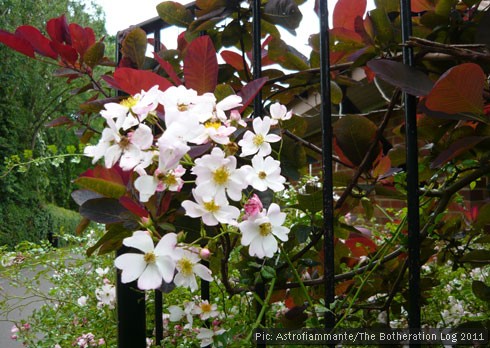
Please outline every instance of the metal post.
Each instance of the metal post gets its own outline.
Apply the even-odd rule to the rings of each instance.
[[[128,284],[122,284],[120,274],[118,271],[116,289],[117,309],[118,329],[118,348],[146,348],[146,324],[145,301],[145,296],[143,291],[136,290],[136,281]],[[128,251],[128,247],[122,247],[117,252],[118,256]]]
[[[328,0],[320,1],[320,54],[321,102],[322,142],[323,202],[323,228],[324,242],[323,246],[324,260],[324,281],[325,289],[324,293],[325,303],[328,309],[335,299],[334,270],[334,237],[333,214],[334,210],[333,193],[333,158],[332,156],[333,146],[332,142],[333,138],[332,119],[331,100],[329,46],[328,4]],[[333,312],[330,311],[325,313],[325,326],[327,329],[335,327],[335,317]]]
[[[121,282],[121,275],[117,271],[116,291],[117,311],[118,333],[118,348],[146,348],[146,314],[145,297],[144,292],[137,290],[136,282],[125,284]],[[120,53],[121,47],[120,42],[117,42],[116,57],[116,62],[119,64],[121,58]],[[117,257],[131,249],[124,246],[115,252]]]
[[[417,130],[416,119],[416,98],[405,93],[404,97],[405,107],[406,164],[407,172],[408,240],[409,274],[409,299],[408,320],[410,328],[420,328],[421,324],[420,297],[420,232],[419,207],[418,158]],[[412,33],[411,11],[410,0],[401,0],[402,38],[404,43],[408,40]],[[411,47],[403,46],[403,60],[406,65],[413,66],[413,53]]]

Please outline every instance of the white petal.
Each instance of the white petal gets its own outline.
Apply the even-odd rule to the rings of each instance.
[[[140,124],[140,125],[132,135],[131,138],[131,143],[132,143],[139,147],[139,148],[144,150],[150,148],[153,143],[153,137],[151,129],[147,125],[143,124]]]
[[[127,253],[119,256],[115,259],[115,266],[122,270],[121,280],[124,284],[135,280],[142,274],[145,269],[147,264],[145,262],[142,254]]]
[[[166,283],[170,283],[173,279],[175,271],[175,262],[168,256],[159,256],[156,261],[156,263],[159,269],[162,276]]]
[[[107,168],[111,168],[119,159],[122,153],[122,151],[118,144],[113,145],[106,149],[106,151],[104,155],[105,163],[105,167]]]
[[[262,242],[262,246],[266,257],[273,257],[274,253],[278,250],[278,245],[277,241],[273,235],[271,234],[270,234],[264,238]]]
[[[161,286],[162,280],[162,275],[159,269],[156,264],[148,264],[146,268],[138,280],[138,288],[144,290],[155,289]]]
[[[132,236],[133,237],[128,237],[123,240],[123,244],[126,246],[136,248],[144,252],[145,253],[150,252],[154,250],[154,245],[152,240],[150,236],[144,231],[135,231]]]
[[[177,243],[177,235],[174,233],[166,233],[160,240],[156,246],[154,251],[156,255],[171,255],[173,252]]]
[[[194,265],[193,269],[194,273],[202,279],[210,282],[213,281],[212,274],[211,270],[209,269],[205,266],[201,264],[198,263]]]
[[[139,191],[140,195],[140,201],[143,202],[147,202],[151,196],[155,193],[158,183],[153,176],[145,175],[144,175],[137,178],[134,183],[135,188]]]

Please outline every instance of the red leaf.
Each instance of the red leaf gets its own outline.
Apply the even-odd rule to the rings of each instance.
[[[78,54],[76,50],[72,47],[68,45],[55,41],[51,41],[50,45],[60,56],[63,62],[67,63],[72,66],[75,65],[76,62],[78,58]]]
[[[246,63],[241,55],[235,52],[226,50],[221,52],[221,56],[225,62],[234,68],[239,71],[243,71],[246,68],[248,72],[249,68],[248,65],[245,65]]]
[[[333,41],[337,41],[336,40],[344,42],[344,41],[348,41],[361,43],[363,41],[361,35],[356,32],[355,31],[343,28],[333,28],[329,31]]]
[[[184,78],[186,87],[194,89],[200,94],[208,92],[213,92],[217,84],[218,74],[218,63],[214,46],[209,36],[201,36],[190,43],[187,49],[186,55],[184,59]]]
[[[140,217],[145,217],[146,219],[149,215],[148,211],[142,206],[130,198],[126,196],[122,196],[124,197],[119,198],[119,203],[134,214]]]
[[[162,92],[173,85],[165,78],[153,72],[145,70],[139,70],[128,68],[117,68],[114,73],[114,77],[112,78],[105,76],[102,78],[113,87],[132,95],[139,93],[143,90],[148,90],[157,84]]]
[[[30,43],[26,40],[13,34],[6,31],[0,29],[0,42],[15,50],[16,51],[32,58],[35,58],[35,52],[33,48]]]
[[[161,68],[164,69],[172,81],[177,86],[183,85],[180,79],[174,70],[171,64],[164,60],[155,52],[154,53],[154,57],[158,62]]]
[[[51,48],[50,44],[50,40],[43,35],[37,28],[28,25],[24,25],[17,28],[15,34],[17,36],[22,38],[29,42],[36,52],[42,56],[49,57],[56,60],[59,55]]]
[[[82,58],[88,48],[95,43],[95,34],[91,28],[84,28],[79,25],[75,23],[69,25],[70,34],[72,41],[72,46],[79,54]]]
[[[363,17],[366,10],[366,0],[339,0],[336,4],[334,9],[333,16],[333,28],[342,28],[350,30],[355,32],[355,19],[358,17]]]
[[[65,43],[71,46],[71,38],[67,21],[65,15],[59,16],[61,17],[51,19],[47,22],[46,29],[48,33],[52,40],[61,43]]]
[[[456,66],[445,72],[438,80],[426,98],[425,106],[430,110],[442,112],[450,114],[465,113],[482,114],[484,104],[483,95],[483,91],[486,78],[485,74],[479,65],[472,63],[465,63]]]
[[[238,94],[242,99],[242,106],[239,112],[242,113],[246,108],[254,99],[264,85],[267,81],[269,77],[264,77],[257,79],[250,82],[241,89]]]
[[[414,12],[419,13],[417,12],[432,11],[436,8],[427,0],[411,0],[411,11]]]
[[[344,241],[351,251],[352,256],[357,257],[365,256],[376,251],[377,247],[375,243],[371,240],[365,237],[352,237]]]

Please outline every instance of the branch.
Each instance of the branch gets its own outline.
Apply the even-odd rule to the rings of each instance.
[[[483,52],[477,51],[477,49],[484,50],[486,46],[482,44],[464,45],[449,45],[436,42],[416,37],[412,37],[404,44],[410,47],[419,47],[427,53],[440,53],[447,54],[451,56],[466,60],[472,61],[476,61],[482,63],[490,63],[490,56],[487,52]]]

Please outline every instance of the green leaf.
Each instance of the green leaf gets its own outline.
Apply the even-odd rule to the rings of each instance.
[[[311,232],[311,227],[306,225],[299,224],[295,224],[291,229],[291,231],[295,236],[298,243],[302,243],[306,242]]]
[[[332,103],[337,105],[341,103],[343,98],[343,94],[342,90],[338,84],[336,82],[332,81],[331,80],[330,87],[331,97],[331,101]]]
[[[322,189],[311,194],[298,194],[298,198],[299,208],[304,211],[310,211],[308,212],[315,213],[321,211],[323,207],[323,194]]]
[[[96,42],[96,43],[89,47],[87,51],[85,53],[83,57],[83,60],[85,64],[92,68],[93,68],[103,59],[105,50],[105,44],[101,42]]]
[[[469,263],[476,265],[481,265],[490,264],[490,250],[479,249],[477,250],[473,250],[464,255],[461,259],[462,262]]]
[[[389,19],[388,14],[382,9],[378,8],[368,12],[369,16],[372,22],[374,27],[376,40],[381,43],[387,44],[392,41],[394,37],[393,26]]]
[[[269,58],[283,67],[287,69],[296,70],[305,70],[309,68],[307,60],[301,53],[291,46],[287,45],[282,39],[274,38],[269,42]]]
[[[490,287],[485,284],[484,282],[480,281],[473,281],[472,284],[472,290],[476,297],[484,301],[490,302]]]
[[[73,182],[77,185],[100,194],[106,197],[113,198],[119,198],[123,196],[126,192],[126,187],[123,185],[115,182],[93,177],[79,177]]]
[[[121,52],[133,62],[135,63],[138,68],[142,68],[144,64],[146,51],[147,47],[147,40],[146,33],[143,29],[139,28],[135,28],[129,32],[122,42]]]
[[[270,266],[265,265],[263,266],[262,267],[260,273],[263,279],[272,279],[276,277],[276,274],[275,269]]]
[[[172,1],[166,1],[161,3],[156,7],[158,14],[162,20],[166,22],[171,25],[187,28],[194,19],[191,11],[187,9],[185,5]]]
[[[264,19],[274,24],[280,25],[295,35],[295,30],[299,25],[302,19],[302,14],[294,0],[269,0],[265,6],[263,14]]]
[[[105,246],[103,254],[113,250],[118,249],[116,248],[109,250],[108,246],[115,246],[120,244],[123,239],[132,235],[132,232],[126,229],[120,224],[111,225],[108,230],[96,243],[96,244],[88,248],[86,252],[87,256],[91,256],[95,251],[103,246]],[[100,250],[98,254],[101,254]]]

